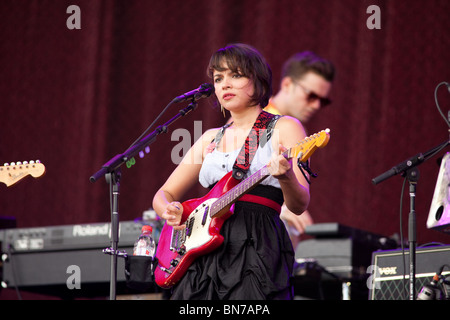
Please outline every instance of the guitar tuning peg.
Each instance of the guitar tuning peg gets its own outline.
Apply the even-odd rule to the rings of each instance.
[[[36,160],[36,163],[40,163],[40,160]]]
[[[9,164],[8,163],[4,163],[4,166],[9,166]]]
[[[24,161],[23,164],[26,165],[28,164],[28,161]]]
[[[15,164],[20,165],[23,163],[19,161]]]
[[[15,166],[15,162],[11,162],[10,166],[11,164],[11,166]]]
[[[31,159],[30,164],[34,164],[34,161],[32,160]]]

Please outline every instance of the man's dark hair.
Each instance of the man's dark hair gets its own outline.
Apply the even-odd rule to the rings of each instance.
[[[281,78],[287,77],[288,76],[295,80],[302,78],[305,74],[309,72],[313,72],[321,76],[328,81],[331,82],[334,80],[335,74],[335,70],[334,66],[330,61],[323,58],[311,51],[306,51],[295,54],[291,57],[284,63],[282,71]]]

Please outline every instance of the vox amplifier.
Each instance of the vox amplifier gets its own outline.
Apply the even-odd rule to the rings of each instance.
[[[372,253],[372,263],[371,270],[372,274],[367,281],[369,289],[369,300],[410,300],[409,283],[409,251],[405,250],[403,255],[402,250],[388,250],[386,251],[377,251]],[[413,295],[416,297],[421,288],[431,282],[433,277],[443,265],[450,265],[450,245],[445,245],[441,246],[437,246],[421,248],[417,248],[416,253],[416,262],[415,287],[416,291]],[[450,274],[450,270],[444,269],[441,275],[446,275]]]

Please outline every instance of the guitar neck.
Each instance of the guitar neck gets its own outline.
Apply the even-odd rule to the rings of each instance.
[[[247,193],[261,182],[270,175],[267,166],[265,166],[259,170],[225,193],[214,202],[211,206],[211,218],[223,209],[237,201],[241,196]]]
[[[211,218],[223,209],[237,201],[241,196],[248,192],[270,175],[267,166],[265,166],[250,176],[222,195],[211,205],[210,212]],[[282,153],[287,159],[296,158],[300,161],[307,161],[317,148],[322,148],[327,145],[330,138],[330,130],[327,129],[305,138],[295,146]]]
[[[270,175],[266,165],[259,170],[225,193],[214,202],[211,206],[211,218],[223,209],[237,201],[240,197],[247,193],[255,187]],[[295,148],[291,148],[282,153],[287,158],[297,157],[298,153]]]

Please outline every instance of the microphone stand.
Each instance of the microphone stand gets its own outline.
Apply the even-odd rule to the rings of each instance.
[[[157,127],[154,131],[143,138],[123,153],[115,156],[103,165],[102,168],[89,178],[92,183],[104,176],[109,185],[111,214],[111,247],[103,250],[104,253],[111,255],[110,286],[110,300],[116,300],[117,268],[117,257],[125,254],[118,251],[119,235],[119,199],[121,172],[121,166],[130,159],[131,159],[149,145],[154,142],[159,134],[168,132],[168,126],[197,107],[197,103],[194,97],[189,105],[185,108],[179,111],[178,114],[161,126]]]
[[[415,300],[415,293],[416,245],[417,241],[416,226],[415,198],[416,196],[416,187],[419,177],[419,171],[417,167],[419,165],[430,158],[450,144],[450,140],[445,142],[434,148],[424,153],[420,153],[408,159],[382,174],[372,180],[373,184],[377,184],[397,174],[400,174],[408,179],[410,196],[410,211],[408,221],[409,256],[410,267],[409,270],[409,280],[410,300]]]
[[[416,186],[419,179],[419,171],[417,167],[412,167],[406,171],[406,176],[408,180],[409,184],[410,200],[410,211],[408,219],[408,228],[409,250],[409,272],[409,284],[410,300],[415,300],[416,294],[415,296],[416,270],[416,248],[417,244],[416,221],[415,202],[416,194]]]

